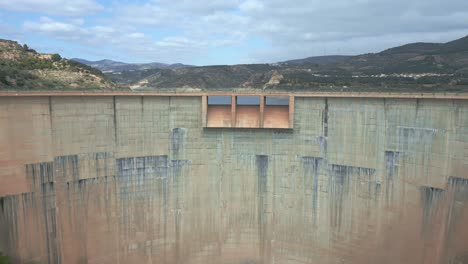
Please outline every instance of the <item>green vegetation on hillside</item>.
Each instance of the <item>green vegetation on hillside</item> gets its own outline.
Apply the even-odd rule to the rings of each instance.
[[[193,67],[178,69],[167,69],[155,71],[152,75],[141,71],[105,73],[116,82],[142,89],[175,88],[179,87],[209,89],[244,88],[313,91],[380,91],[453,92],[468,92],[468,37],[460,39],[443,44],[439,43],[415,43],[389,49],[379,53],[372,53],[355,56],[321,56],[270,64],[232,65]]]
[[[10,258],[6,256],[5,257],[1,251],[0,254],[0,264],[11,264]]]
[[[159,69],[146,69],[144,70],[134,71],[112,72],[105,73],[106,76],[113,81],[117,83],[125,85],[129,85],[133,84],[136,80],[140,80],[157,73],[163,70]]]
[[[83,64],[65,59],[58,54],[40,54],[29,48],[26,44],[22,46],[13,41],[4,40],[0,40],[0,89],[8,89],[23,90],[40,89],[44,90],[53,89],[113,89],[118,87],[98,70]]]
[[[215,90],[235,88],[248,89],[319,91],[369,91],[468,92],[468,36],[448,43],[413,43],[385,50],[379,53],[372,53],[355,56],[320,56],[269,64],[223,65],[196,67],[190,67],[189,65],[152,63],[146,64],[131,64],[107,60],[93,62],[79,59],[71,60],[64,59],[58,54],[40,54],[26,45],[22,46],[13,41],[0,40],[0,89],[115,89],[119,87],[131,87],[135,89],[194,88]],[[99,69],[109,71],[104,74]]]

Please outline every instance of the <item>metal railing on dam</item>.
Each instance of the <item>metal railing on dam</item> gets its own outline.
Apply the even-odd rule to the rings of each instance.
[[[0,92],[0,250],[17,263],[300,263],[467,263],[468,253],[468,96],[453,94],[393,94],[375,93],[339,94],[198,92],[194,93],[116,92]],[[251,110],[239,114],[246,121],[238,120],[238,112],[214,113],[228,124],[244,124],[253,120],[257,128],[207,127],[209,106],[206,96],[229,96],[231,110],[237,103],[233,97],[243,95],[265,98],[272,95],[292,98],[287,105],[268,113],[266,99],[261,111],[262,98],[258,104],[258,119],[250,119]],[[284,123],[274,123],[276,115],[292,123],[292,128],[280,128]]]

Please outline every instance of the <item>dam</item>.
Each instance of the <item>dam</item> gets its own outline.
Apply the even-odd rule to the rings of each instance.
[[[14,264],[104,264],[125,263],[190,264],[409,263],[468,263],[468,96],[444,94],[388,94],[384,93],[344,94],[195,92],[191,93],[59,92],[0,92],[0,252],[9,256]],[[242,105],[242,96],[255,98]]]

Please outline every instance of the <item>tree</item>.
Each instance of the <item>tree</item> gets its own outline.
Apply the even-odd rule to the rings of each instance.
[[[52,61],[56,62],[61,60],[63,58],[58,54],[52,54],[51,58],[52,60]]]

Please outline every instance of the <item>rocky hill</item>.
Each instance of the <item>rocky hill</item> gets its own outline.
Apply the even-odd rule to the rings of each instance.
[[[268,82],[272,76],[275,67],[265,64],[252,64],[248,65],[220,66],[212,66],[185,68],[168,70],[162,70],[145,78],[132,87],[159,87],[170,88],[175,87],[198,88],[228,88],[237,87],[252,88],[261,86]]]
[[[151,89],[181,87],[208,89],[240,88],[277,89],[295,90],[360,91],[411,91],[440,92],[445,91],[468,92],[468,36],[457,40],[446,43],[414,43],[393,48],[377,53],[372,53],[355,56],[320,56],[269,64],[193,67],[177,69],[164,69],[144,74],[123,72],[107,74],[112,80],[125,83],[135,89]]]
[[[90,61],[79,59],[67,60],[56,54],[39,54],[25,45],[21,46],[16,41],[0,40],[0,89],[129,89],[193,88],[218,90],[235,88],[322,91],[405,91],[430,92],[468,92],[468,36],[448,43],[413,43],[388,49],[378,53],[371,53],[354,56],[319,56],[268,64],[226,65],[196,67],[191,65],[154,63],[142,64],[124,63],[110,60]]]
[[[187,65],[179,63],[172,64],[168,64],[156,62],[148,63],[127,63],[105,59],[106,60],[92,61],[86,60],[84,59],[74,58],[70,60],[73,60],[79,62],[98,69],[104,72],[111,72],[134,71],[140,71],[156,69],[176,69],[181,68],[192,67],[192,65]]]
[[[382,73],[386,74],[405,73],[427,73],[454,74],[458,71],[468,67],[468,36],[463,38],[443,44],[435,43],[416,43],[404,45],[399,47],[393,48],[374,54],[367,54],[356,56],[335,65],[338,68],[346,70],[356,74],[364,73],[365,74],[378,74]]]
[[[327,65],[339,63],[345,61],[353,56],[337,55],[332,55],[328,56],[318,56],[310,57],[302,59],[290,60],[278,63],[280,64],[285,65],[293,65],[310,64]]]
[[[40,90],[59,89],[63,90],[70,89],[117,89],[120,87],[101,73],[99,70],[77,62],[62,58],[59,54],[41,54],[30,48],[26,45],[21,45],[15,41],[5,40],[0,40],[0,89],[29,90]]]

